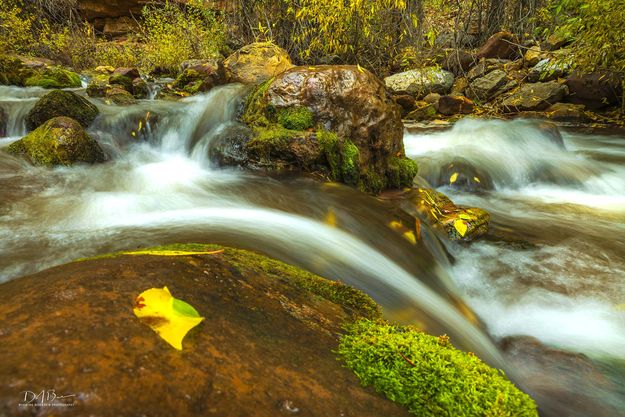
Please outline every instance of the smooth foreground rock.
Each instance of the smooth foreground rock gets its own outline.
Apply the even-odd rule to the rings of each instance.
[[[33,130],[47,121],[55,117],[64,116],[77,120],[84,128],[88,127],[98,115],[99,111],[97,107],[84,98],[70,91],[54,90],[42,97],[29,112],[26,118],[26,125],[29,130]]]
[[[293,67],[290,57],[286,51],[272,43],[268,42],[260,42],[247,45],[235,52],[224,61],[224,66],[226,74],[226,78],[228,82],[237,82],[245,84],[255,84],[269,79]]]
[[[551,105],[556,103],[564,99],[568,93],[568,87],[555,81],[542,83],[524,84],[520,87],[519,91],[513,94],[504,100],[502,104],[504,111],[512,112],[521,111],[534,111],[545,110]]]
[[[63,165],[68,166],[78,162],[87,163],[102,162],[105,158],[102,150],[96,141],[87,134],[79,122],[67,117],[57,117],[49,120],[23,138],[11,144],[6,150],[10,153],[28,158],[33,164],[51,166]]]
[[[387,92],[382,82],[370,72],[356,66],[317,66],[313,67],[297,67],[290,69],[255,89],[248,98],[245,112],[242,119],[254,132],[253,138],[244,145],[248,155],[248,165],[258,166],[274,170],[295,169],[321,174],[332,179],[372,192],[409,185],[416,174],[416,164],[405,158],[403,143],[403,128],[400,108]]]
[[[222,417],[299,415],[306,416],[408,416],[407,412],[367,387],[363,388],[355,375],[338,361],[335,352],[342,325],[359,317],[376,317],[379,313],[375,304],[362,293],[253,253],[208,245],[178,245],[160,249],[202,252],[225,250],[217,253],[175,256],[151,255],[123,255],[70,263],[0,285],[0,300],[0,415],[32,415],[33,407],[20,407],[25,391],[54,389],[57,396],[74,395],[51,402],[74,406],[36,408],[38,415],[53,415],[113,417],[143,415],[155,417],[216,416]],[[176,297],[192,305],[206,319],[186,335],[182,351],[175,350],[132,313],[136,297],[146,289],[165,287]]]
[[[392,93],[397,95],[404,94],[409,94],[417,98],[421,98],[431,93],[446,94],[450,91],[454,81],[454,76],[451,72],[434,67],[426,67],[428,68],[416,69],[392,75],[384,79],[385,85]]]

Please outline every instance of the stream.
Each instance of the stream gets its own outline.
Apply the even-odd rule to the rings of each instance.
[[[407,155],[419,163],[422,176],[431,181],[441,167],[459,156],[491,175],[495,189],[476,195],[445,188],[440,189],[458,204],[484,208],[492,214],[492,237],[466,246],[442,241],[428,228],[423,228],[423,238],[414,247],[388,226],[396,218],[391,203],[337,184],[322,184],[306,177],[266,175],[262,173],[214,167],[208,156],[212,141],[227,129],[236,126],[236,115],[243,87],[232,84],[176,102],[146,100],[129,107],[110,106],[94,101],[102,113],[89,130],[111,159],[101,165],[53,168],[35,167],[0,151],[0,283],[80,258],[108,252],[176,242],[210,242],[254,250],[364,290],[383,306],[386,318],[403,323],[417,323],[432,334],[449,334],[454,345],[471,351],[506,374],[535,398],[543,416],[620,416],[625,408],[625,136],[595,135],[563,131],[563,147],[554,143],[531,121],[492,121],[465,119],[446,130],[407,130],[404,138]],[[9,116],[5,134],[0,140],[0,148],[25,135],[25,116],[45,90],[0,86],[0,108]],[[518,349],[518,335],[535,338],[543,348]]]

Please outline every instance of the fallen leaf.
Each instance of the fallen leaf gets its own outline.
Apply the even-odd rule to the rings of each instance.
[[[450,184],[452,184],[456,182],[458,178],[459,173],[453,173],[450,178]]]
[[[163,256],[179,256],[202,255],[213,255],[223,253],[224,249],[217,250],[211,251],[193,251],[171,250],[161,250],[155,249],[153,250],[139,250],[137,251],[121,252],[125,255],[140,255]]]
[[[454,221],[454,228],[457,230],[461,237],[465,236],[468,229],[468,227],[464,220],[459,219]]]
[[[475,182],[480,183],[481,183],[480,179],[477,177],[475,177],[473,178]]]
[[[330,208],[323,222],[332,227],[337,227],[337,219],[334,210]]]
[[[167,287],[161,288],[151,288],[141,293],[135,300],[134,313],[141,321],[149,326],[162,338],[177,350],[182,350],[182,341],[188,332],[204,320],[192,306],[185,302],[173,297]]]

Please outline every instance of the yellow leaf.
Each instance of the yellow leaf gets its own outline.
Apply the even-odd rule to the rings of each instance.
[[[470,221],[474,219],[470,216],[464,213],[461,213],[457,216],[461,219]]]
[[[453,173],[450,178],[450,184],[452,184],[456,182],[458,178],[459,173]]]
[[[135,300],[134,313],[141,321],[149,326],[162,338],[172,346],[178,350],[182,350],[182,341],[188,332],[204,320],[192,306],[181,300],[175,299],[171,294],[167,287],[161,288],[152,288],[145,291],[138,296]]]
[[[332,227],[337,227],[337,219],[334,210],[331,208],[330,208],[324,220],[324,222],[328,225]]]
[[[454,224],[454,228],[457,230],[461,237],[463,237],[465,236],[468,229],[468,227],[466,223],[462,220],[458,219],[459,220],[455,220]]]
[[[202,255],[211,255],[223,253],[224,251],[223,249],[212,251],[193,251],[171,250],[160,250],[156,249],[154,250],[141,250],[135,251],[121,252],[125,255],[140,255],[163,256],[179,256]]]
[[[357,67],[360,72],[363,73],[365,72],[363,68],[358,64]]]
[[[475,182],[480,183],[481,183],[480,179],[477,177],[475,177],[473,178]]]

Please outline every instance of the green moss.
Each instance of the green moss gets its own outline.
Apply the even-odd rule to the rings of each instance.
[[[314,295],[342,306],[350,315],[354,319],[358,318],[377,319],[381,317],[381,313],[379,305],[363,292],[339,282],[328,280],[298,268],[253,252],[210,244],[188,243],[184,244],[174,244],[159,246],[137,250],[141,252],[148,251],[169,251],[206,252],[218,250],[224,250],[223,255],[231,265],[241,271],[263,272],[276,280],[287,281],[295,287]],[[131,251],[100,255],[95,257],[79,259],[76,262],[98,259],[105,259],[128,255]]]
[[[387,179],[388,180],[387,185],[390,188],[399,188],[412,186],[413,181],[418,172],[418,167],[416,162],[406,157],[391,157],[388,162]]]
[[[368,192],[373,194],[377,194],[386,188],[386,182],[385,178],[376,172],[372,169],[368,169],[363,173],[361,175],[361,180],[359,188],[364,192]]]
[[[331,179],[337,181],[341,179],[341,156],[339,139],[336,133],[325,130],[319,130],[316,135],[319,143],[324,153],[330,169],[330,175]]]
[[[114,75],[109,78],[109,84],[112,85],[118,85],[124,88],[126,91],[131,92],[133,91],[133,81],[130,77],[123,75]]]
[[[360,178],[359,160],[360,154],[358,147],[348,140],[344,140],[341,155],[342,156],[341,171],[343,182],[349,185],[358,185]]]
[[[288,150],[289,143],[295,138],[302,135],[302,132],[290,130],[277,125],[271,125],[268,127],[258,127],[254,128],[254,137],[247,143],[246,148],[251,156],[255,156],[262,160],[267,160],[273,157],[278,158],[283,157]]]
[[[55,117],[64,116],[74,119],[81,123],[84,127],[88,127],[99,114],[98,108],[82,97],[70,91],[56,90],[48,93],[41,98],[35,105],[28,114],[26,118],[26,124],[29,130],[33,130],[48,120]]]
[[[314,115],[307,107],[299,107],[280,108],[277,112],[277,123],[288,129],[302,131],[313,127],[314,123]]]
[[[33,74],[25,80],[25,86],[36,87],[41,87],[49,89],[60,88],[79,88],[82,84],[79,74],[59,68],[46,68],[45,70]]]
[[[243,122],[252,127],[257,126],[262,126],[266,127],[271,124],[268,118],[267,111],[267,103],[266,94],[274,78],[257,85],[248,96],[245,105],[245,110],[241,118]]]
[[[381,321],[361,320],[346,327],[346,334],[341,338],[338,353],[358,376],[364,385],[370,385],[393,401],[407,408],[411,414],[424,417],[445,416],[467,416],[533,417],[538,415],[534,401],[527,395],[519,390],[499,371],[486,365],[473,355],[454,348],[446,336],[436,337],[425,334],[412,327],[393,326]]]

